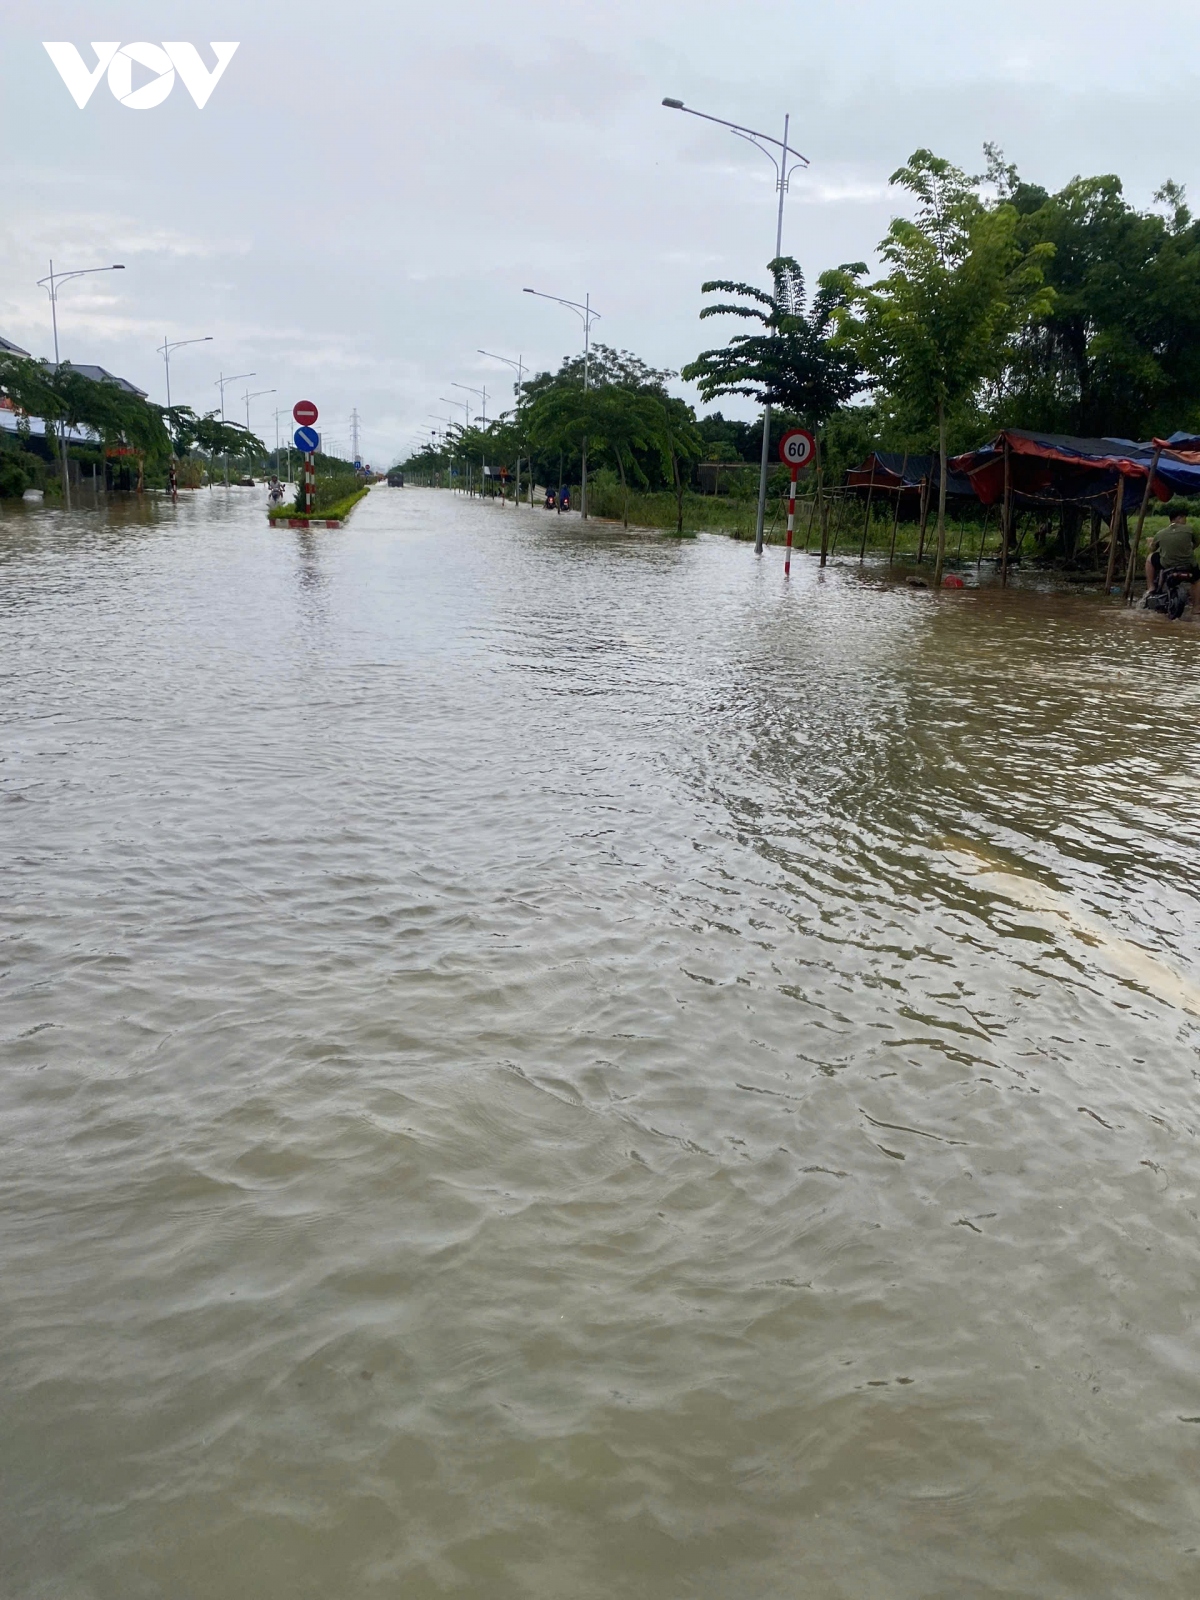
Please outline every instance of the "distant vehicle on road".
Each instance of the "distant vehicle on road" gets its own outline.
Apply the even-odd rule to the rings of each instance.
[[[401,471],[394,471],[387,474],[387,483],[389,487],[405,487],[404,473]]]

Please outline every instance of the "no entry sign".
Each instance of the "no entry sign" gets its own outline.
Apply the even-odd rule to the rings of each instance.
[[[805,429],[792,429],[785,433],[780,441],[779,452],[781,460],[787,465],[798,470],[808,465],[815,455],[816,448],[814,436]]]
[[[293,409],[293,416],[296,423],[302,426],[310,426],[318,420],[318,409],[312,401],[303,400],[296,403]]]

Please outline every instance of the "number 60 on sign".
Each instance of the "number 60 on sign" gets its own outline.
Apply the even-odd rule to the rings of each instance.
[[[795,469],[801,469],[809,464],[814,458],[816,449],[815,440],[811,433],[803,429],[791,429],[780,438],[779,453],[783,463]]]

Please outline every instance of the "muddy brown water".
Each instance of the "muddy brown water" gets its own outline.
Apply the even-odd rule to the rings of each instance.
[[[1191,1597],[1200,1591],[1200,1435],[1197,830],[1200,635],[1083,595],[913,592],[799,557],[786,589],[780,559],[718,538],[649,542],[421,491],[377,489],[340,533],[268,530],[257,491],[6,515],[0,526],[0,917],[0,1591],[7,1600],[728,1597]]]

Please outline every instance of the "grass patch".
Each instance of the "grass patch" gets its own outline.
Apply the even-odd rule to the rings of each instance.
[[[270,508],[268,514],[271,522],[310,515],[315,519],[344,520],[353,508],[369,491],[369,485],[359,485],[349,492],[344,492],[344,480],[335,480],[328,485],[317,482],[313,510],[310,514],[302,511],[297,502],[286,502],[277,507]]]

